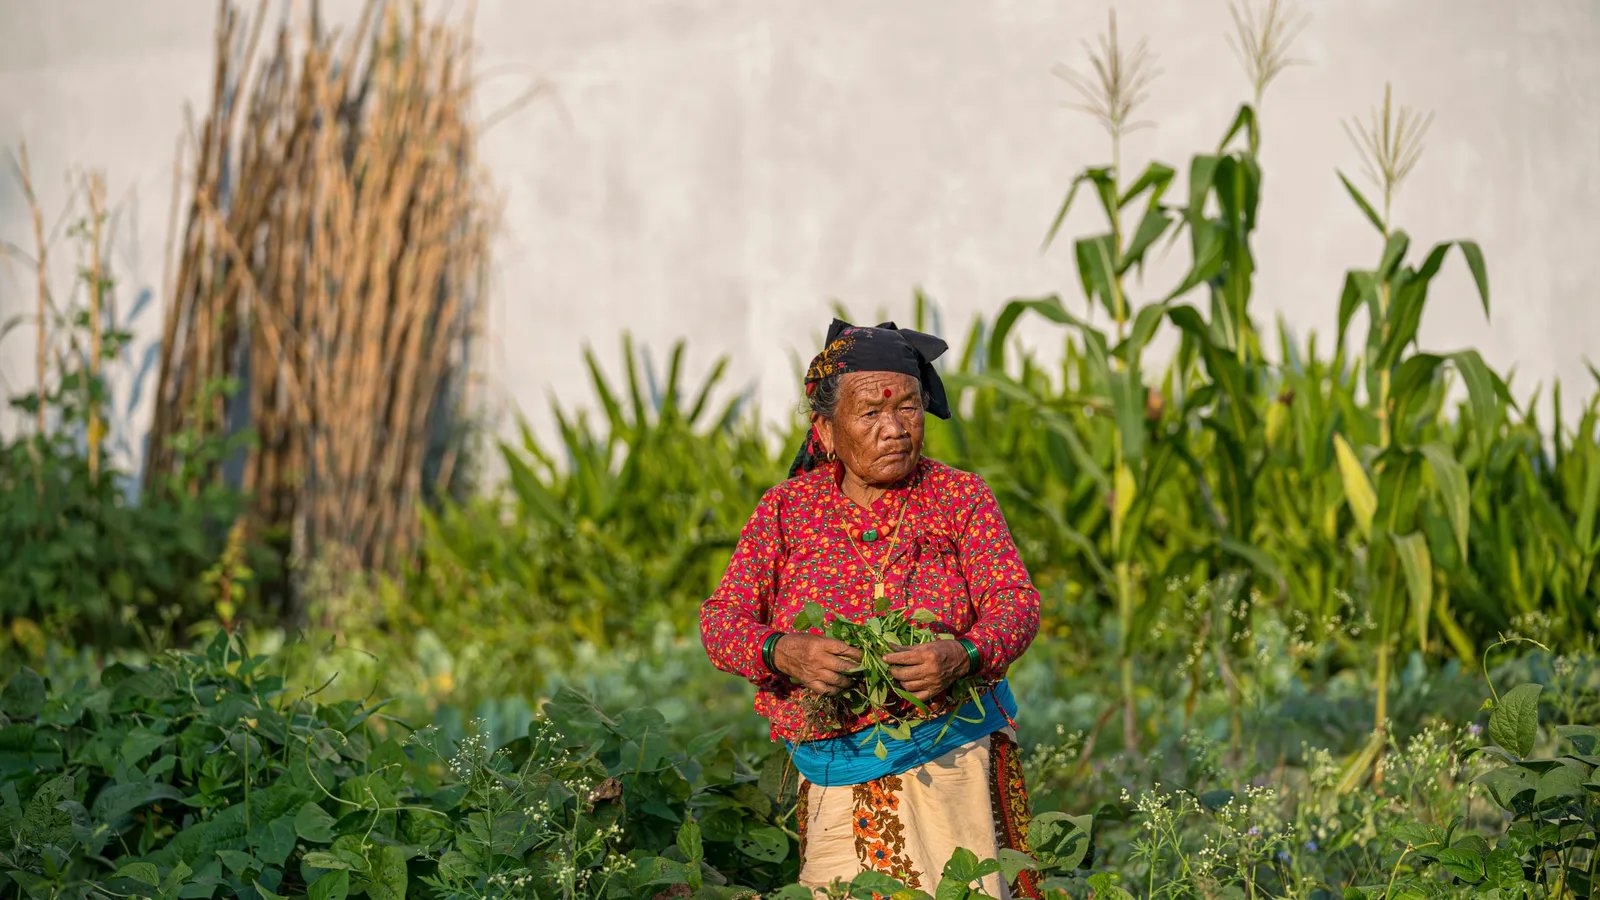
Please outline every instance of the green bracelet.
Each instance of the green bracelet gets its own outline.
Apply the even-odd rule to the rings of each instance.
[[[969,668],[968,675],[975,675],[981,670],[982,666],[981,656],[977,645],[970,639],[964,637],[957,640],[962,645],[966,652],[969,663]]]
[[[765,638],[761,646],[761,656],[764,667],[771,673],[775,675],[783,675],[776,666],[774,659],[776,645],[779,639],[783,636],[782,632],[774,631]]]

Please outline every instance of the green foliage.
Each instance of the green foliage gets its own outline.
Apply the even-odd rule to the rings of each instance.
[[[158,655],[148,665],[112,664],[95,680],[62,681],[22,670],[0,689],[0,871],[20,896],[236,896],[587,897],[796,895],[776,892],[795,878],[793,773],[781,748],[715,726],[750,719],[741,699],[721,708],[681,708],[672,721],[651,707],[601,706],[575,690],[557,691],[531,718],[426,727],[414,733],[370,700],[333,700],[341,685],[308,681],[288,667],[290,655],[253,653],[221,632],[198,651]],[[1392,730],[1383,791],[1344,791],[1339,756],[1360,743],[1365,683],[1307,685],[1269,611],[1257,606],[1250,625],[1260,653],[1230,665],[1259,688],[1247,696],[1244,751],[1228,748],[1229,693],[1213,669],[1185,726],[1184,666],[1162,659],[1140,680],[1148,720],[1167,723],[1148,752],[1133,756],[1088,748],[1100,711],[1116,694],[1116,659],[1086,655],[1068,642],[1042,645],[1013,676],[1024,702],[1025,771],[1036,802],[1031,857],[957,858],[932,896],[969,896],[978,870],[1034,871],[1052,897],[1115,896],[1113,881],[1140,896],[1201,896],[1317,897],[1394,885],[1437,896],[1461,889],[1473,861],[1442,850],[1483,851],[1483,883],[1509,878],[1508,851],[1533,881],[1543,859],[1546,886],[1588,858],[1593,822],[1594,714],[1600,706],[1600,668],[1593,656],[1511,659],[1497,677],[1545,680],[1544,707],[1562,723],[1541,727],[1530,714],[1533,689],[1508,690],[1493,704],[1487,733],[1503,746],[1552,749],[1539,755],[1473,746],[1471,688],[1448,670],[1428,671],[1416,654],[1400,674],[1393,706],[1399,724]],[[919,896],[867,874],[835,896]],[[1422,843],[1448,831],[1449,842],[1423,849]],[[727,679],[702,667],[703,681]]]
[[[88,301],[69,291],[65,309],[51,303],[40,311],[47,321],[34,323],[53,363],[31,391],[9,398],[9,404],[35,422],[34,431],[0,443],[0,547],[0,617],[10,626],[0,639],[4,654],[37,661],[49,638],[97,647],[164,646],[186,638],[187,627],[209,616],[211,591],[202,579],[221,554],[225,530],[245,507],[239,492],[192,478],[192,467],[168,483],[144,486],[143,503],[131,500],[133,477],[108,465],[102,454],[110,396],[103,367],[121,356],[133,336],[104,313],[104,296],[113,285],[107,276],[95,282],[87,268],[79,272]],[[219,462],[247,437],[208,441],[191,434],[179,435],[184,460],[198,464]],[[213,399],[238,388],[227,381],[203,386],[201,402],[208,409]],[[91,255],[101,253],[85,221],[69,229]],[[0,327],[0,338],[24,320],[17,318]]]
[[[115,664],[98,681],[48,693],[41,676],[24,669],[0,693],[0,872],[24,897],[141,895],[145,896],[478,897],[503,895],[632,897],[649,887],[685,883],[731,897],[728,872],[765,885],[793,880],[794,868],[776,755],[746,756],[719,731],[680,740],[658,712],[640,708],[611,717],[574,692],[555,697],[522,737],[496,748],[481,731],[452,742],[434,727],[410,735],[376,705],[358,701],[320,702],[315,691],[291,692],[269,656],[246,656],[240,642],[221,632],[201,651],[163,654],[146,668]]]
[[[107,468],[91,474],[86,458],[64,440],[26,438],[0,447],[0,544],[9,549],[0,559],[0,616],[10,622],[10,642],[30,657],[39,654],[44,635],[69,637],[73,642],[106,646],[168,642],[188,624],[210,615],[210,592],[200,576],[218,559],[223,543],[219,529],[242,509],[239,494],[220,488],[207,488],[149,504],[129,501],[122,474]]]
[[[720,576],[755,497],[781,477],[782,469],[746,412],[743,397],[712,405],[727,362],[720,360],[700,385],[690,390],[683,378],[685,346],[675,346],[665,375],[658,376],[625,339],[626,379],[620,389],[607,379],[592,354],[586,355],[603,420],[597,427],[588,416],[554,408],[561,443],[549,448],[524,427],[520,443],[499,446],[509,478],[498,494],[424,514],[425,537],[419,571],[403,585],[404,603],[386,604],[387,613],[407,625],[434,627],[451,647],[467,641],[487,642],[508,668],[527,674],[532,650],[558,633],[564,646],[575,637],[601,647],[648,632],[659,620],[686,626],[700,600]]]
[[[1168,582],[1240,574],[1242,603],[1264,602],[1315,629],[1343,615],[1348,597],[1359,597],[1375,627],[1333,662],[1376,669],[1374,724],[1381,730],[1394,662],[1414,650],[1466,660],[1523,616],[1548,616],[1558,634],[1579,637],[1600,625],[1600,396],[1592,397],[1576,422],[1563,420],[1560,392],[1514,403],[1508,383],[1473,350],[1421,350],[1417,324],[1449,259],[1461,258],[1487,315],[1489,292],[1485,259],[1471,241],[1444,242],[1417,256],[1408,237],[1382,219],[1376,265],[1346,274],[1334,346],[1264,330],[1252,310],[1255,231],[1263,186],[1256,112],[1243,106],[1214,152],[1197,153],[1184,164],[1153,163],[1130,181],[1113,167],[1089,167],[1073,182],[1064,210],[1083,192],[1096,198],[1110,230],[1074,245],[1085,313],[1058,296],[1012,300],[968,327],[966,345],[942,363],[956,417],[929,423],[928,452],[989,480],[1046,602],[1047,629],[1080,602],[1114,611],[1125,743],[1138,741],[1135,664],[1159,651],[1150,624],[1172,610]],[[559,442],[549,446],[530,435],[500,448],[510,477],[503,493],[430,516],[419,573],[396,588],[387,615],[411,628],[432,627],[450,649],[491,645],[525,678],[540,679],[526,648],[555,638],[615,647],[663,623],[687,632],[756,497],[780,477],[795,441],[762,436],[757,413],[736,400],[712,412],[722,362],[694,392],[680,386],[685,348],[677,345],[665,377],[656,378],[625,342],[627,376],[618,388],[589,357],[600,426],[557,408]],[[1162,246],[1186,247],[1187,263],[1173,284],[1149,288],[1125,277]],[[1014,336],[1037,321],[1063,328],[1059,363],[1020,349]],[[1141,222],[1129,235],[1119,223],[1135,215]]]
[[[821,698],[804,691],[801,701],[819,732],[844,719],[873,715],[874,723],[861,732],[860,745],[875,742],[875,755],[882,760],[888,753],[883,739],[910,740],[913,721],[932,718],[935,709],[900,686],[883,657],[899,650],[941,639],[954,639],[926,627],[935,619],[929,610],[919,610],[908,616],[903,609],[890,609],[886,600],[878,601],[878,613],[859,622],[828,614],[820,603],[810,602],[794,622],[795,631],[815,631],[861,651],[861,663],[853,673],[853,684],[834,696]],[[942,737],[969,699],[981,717],[982,701],[975,678],[965,677],[952,684],[948,693],[955,705],[949,708],[938,737]]]

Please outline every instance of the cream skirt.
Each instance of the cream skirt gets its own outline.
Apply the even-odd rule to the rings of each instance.
[[[862,784],[825,787],[802,781],[799,790],[800,883],[822,888],[837,879],[847,881],[869,868],[901,880],[907,885],[932,894],[947,861],[958,847],[972,850],[980,860],[997,858],[1002,847],[1027,852],[1026,835],[1030,813],[1013,731],[1006,729],[962,746],[920,767]],[[977,886],[994,898],[1039,896],[1030,874],[1023,873],[1013,885],[1004,884],[999,874],[984,877]]]

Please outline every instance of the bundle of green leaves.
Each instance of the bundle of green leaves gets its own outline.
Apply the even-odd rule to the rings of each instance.
[[[851,685],[838,694],[807,703],[808,718],[874,717],[874,725],[862,731],[861,746],[876,740],[875,755],[882,760],[888,756],[884,738],[909,741],[913,722],[931,719],[948,709],[939,738],[960,715],[958,697],[969,701],[983,714],[979,679],[964,677],[951,686],[947,697],[928,704],[900,686],[884,656],[905,649],[938,640],[953,640],[952,635],[931,630],[934,615],[923,608],[908,614],[904,609],[891,608],[886,599],[878,602],[876,614],[857,623],[812,601],[794,621],[795,631],[819,630],[822,635],[840,641],[860,651],[862,657]]]

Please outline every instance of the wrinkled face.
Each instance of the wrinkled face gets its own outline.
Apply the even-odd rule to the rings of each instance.
[[[912,376],[885,372],[848,373],[841,378],[838,403],[832,421],[816,417],[817,428],[825,450],[835,453],[848,472],[867,484],[884,486],[897,483],[913,473],[922,452],[924,432],[924,412],[920,382]]]

